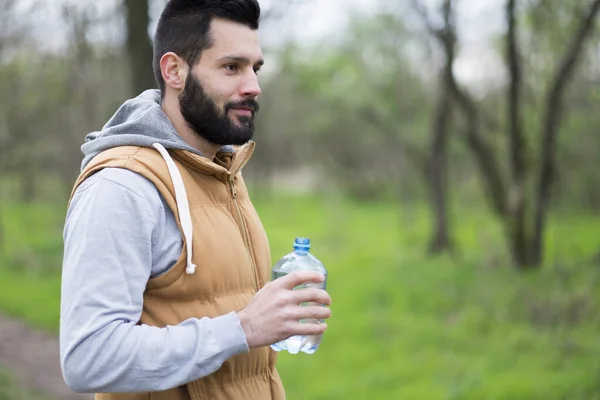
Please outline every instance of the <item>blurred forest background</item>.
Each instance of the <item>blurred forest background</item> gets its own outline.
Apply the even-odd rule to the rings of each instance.
[[[312,357],[281,355],[280,370],[290,399],[600,399],[600,70],[600,0],[357,0],[330,15],[317,15],[324,0],[262,1],[264,13],[261,35],[267,64],[260,78],[263,93],[255,138],[258,149],[244,173],[270,238],[274,260],[289,252],[294,236],[309,235],[314,241],[314,252],[330,269],[333,317],[321,349]],[[80,147],[87,132],[99,130],[122,102],[155,85],[151,68],[153,28],[165,0],[56,1],[0,0],[0,313],[24,320],[30,327],[54,334],[58,330],[62,233],[67,200],[81,163]],[[21,384],[11,384],[11,366],[6,364],[6,378],[0,381],[0,399],[28,398]],[[316,20],[329,27],[321,36],[310,35]]]

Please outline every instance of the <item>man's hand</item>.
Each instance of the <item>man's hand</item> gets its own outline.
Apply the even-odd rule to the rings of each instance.
[[[332,315],[329,308],[316,305],[301,306],[300,304],[306,302],[313,302],[318,304],[331,305],[331,299],[326,291],[314,287],[292,290],[299,285],[309,283],[321,283],[324,279],[322,274],[310,271],[296,271],[268,283],[258,292],[245,309],[238,312],[241,325],[246,334],[248,344],[250,348],[265,346],[284,340],[294,335],[313,335],[323,333],[327,328],[326,323],[300,323],[299,320],[308,318],[319,319],[327,319]]]

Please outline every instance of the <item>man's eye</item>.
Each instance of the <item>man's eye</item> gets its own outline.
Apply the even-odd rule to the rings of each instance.
[[[237,72],[238,68],[239,67],[235,64],[229,64],[224,67],[230,72]]]
[[[258,75],[259,71],[260,71],[260,68],[254,68],[254,73]]]

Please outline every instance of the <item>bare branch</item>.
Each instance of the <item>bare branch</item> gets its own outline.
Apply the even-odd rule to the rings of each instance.
[[[518,48],[517,27],[517,19],[515,14],[516,0],[508,0],[506,13],[508,25],[507,45],[507,59],[510,76],[510,83],[508,93],[508,101],[509,107],[508,112],[510,147],[510,161],[512,176],[512,184],[518,187],[523,184],[525,170],[524,147],[525,144],[522,132],[520,113],[520,106],[522,82],[521,60]]]
[[[424,150],[417,145],[411,142],[400,135],[394,135],[393,140],[398,143],[399,146],[406,157],[417,169],[426,173],[427,156]],[[387,132],[389,132],[387,127],[390,123],[386,123],[386,117],[381,115],[372,107],[365,106],[361,110],[361,114],[363,119],[370,124],[385,130]]]
[[[301,4],[306,4],[312,0],[277,0],[272,7],[266,10],[261,12],[261,22],[265,23],[266,22],[276,21],[282,19],[284,15],[288,10],[294,6]]]
[[[427,10],[420,0],[411,0],[411,3],[414,10],[421,16],[422,20],[430,34],[442,42],[444,42],[443,31],[434,27],[428,14]]]
[[[451,14],[452,5],[452,1],[446,1],[443,7],[444,17],[446,23],[444,27],[440,29],[434,27],[426,8],[420,0],[411,0],[412,8],[419,14],[429,33],[435,38],[436,38],[443,49],[445,54],[448,55],[454,60],[455,56],[456,37],[453,18]],[[479,116],[484,127],[491,132],[496,132],[501,124],[490,115],[479,109]]]

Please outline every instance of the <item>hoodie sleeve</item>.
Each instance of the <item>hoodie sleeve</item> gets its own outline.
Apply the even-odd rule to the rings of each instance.
[[[159,264],[173,265],[171,259],[152,247],[155,242],[181,240],[177,229],[174,237],[168,227],[173,226],[174,218],[171,213],[165,217],[165,206],[159,193],[148,180],[128,170],[106,169],[92,176],[77,189],[67,214],[64,232],[64,251],[61,299],[60,344],[61,367],[67,385],[77,392],[123,392],[160,391],[176,387],[213,373],[230,357],[248,350],[245,334],[235,312],[215,318],[189,319],[176,326],[157,328],[137,324],[142,313],[143,295],[147,282]]]

